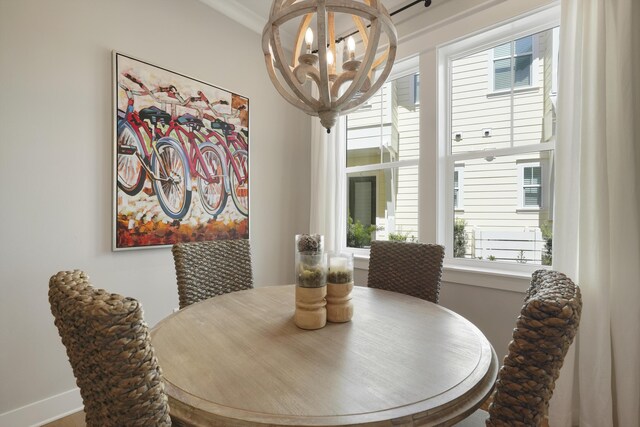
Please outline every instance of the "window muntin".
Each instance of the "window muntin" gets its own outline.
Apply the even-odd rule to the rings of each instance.
[[[386,240],[416,240],[418,235],[418,184],[419,126],[420,109],[416,99],[417,72],[389,81],[362,107],[346,116],[346,178],[348,182],[347,197],[349,208],[347,223],[347,247],[369,247],[371,239]],[[354,212],[359,200],[361,205],[374,200],[372,220],[366,222]],[[366,188],[355,184],[367,178],[375,186]],[[375,197],[368,196],[370,192],[375,192]]]

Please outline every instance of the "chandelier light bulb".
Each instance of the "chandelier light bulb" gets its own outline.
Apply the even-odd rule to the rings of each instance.
[[[327,64],[329,65],[333,65],[334,61],[334,58],[333,53],[329,48],[327,51]]]
[[[350,59],[354,59],[355,57],[355,41],[353,37],[351,36],[349,36],[347,40],[347,47],[349,52],[350,58]]]
[[[312,44],[313,42],[313,32],[311,28],[307,28],[305,35],[305,39],[307,47],[307,49],[309,52],[310,54]]]

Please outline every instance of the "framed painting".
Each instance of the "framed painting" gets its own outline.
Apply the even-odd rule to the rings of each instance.
[[[113,188],[114,194],[113,249],[117,250],[165,246],[180,242],[226,239],[243,239],[249,237],[249,99],[244,96],[129,56],[113,52],[114,94]]]

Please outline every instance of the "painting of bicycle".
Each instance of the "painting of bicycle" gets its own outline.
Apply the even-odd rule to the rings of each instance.
[[[215,86],[119,53],[114,51],[114,250],[163,246],[181,242],[226,239],[243,239],[249,237],[249,102],[248,98]]]

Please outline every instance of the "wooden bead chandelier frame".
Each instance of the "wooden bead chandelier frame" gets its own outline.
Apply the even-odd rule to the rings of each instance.
[[[290,103],[310,115],[320,117],[321,124],[329,131],[334,126],[338,116],[352,111],[365,102],[383,85],[391,71],[395,59],[397,47],[397,34],[389,14],[380,0],[273,0],[269,20],[263,31],[262,44],[267,69],[272,82],[281,95]],[[362,40],[364,51],[361,61],[355,59],[355,41],[349,36],[348,45],[349,55],[340,72],[336,71],[335,14],[350,14]],[[299,19],[299,24],[291,61],[287,61],[280,37],[280,25],[294,19]],[[377,56],[378,47],[383,31],[388,39],[387,48]],[[317,86],[318,97],[313,96],[309,85],[304,84],[311,79]],[[317,35],[317,55],[312,49],[313,33]],[[315,15],[315,32],[311,27]]]

